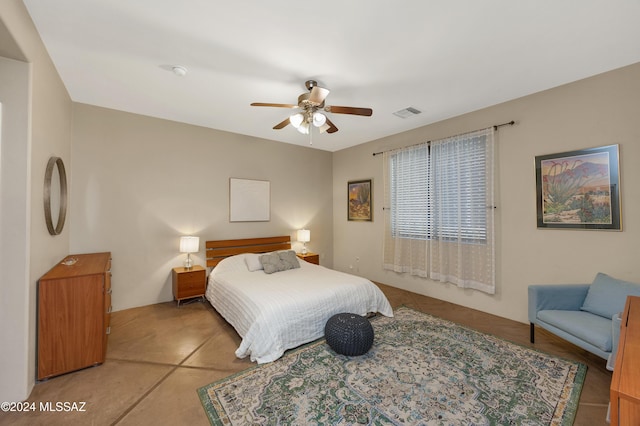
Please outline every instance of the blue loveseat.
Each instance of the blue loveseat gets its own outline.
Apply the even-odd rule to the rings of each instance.
[[[530,324],[530,342],[535,343],[535,325],[540,327],[608,361],[607,368],[613,370],[620,332],[621,315],[628,295],[640,296],[640,285],[616,279],[599,272],[591,284],[541,285],[530,285],[528,289],[528,317]]]

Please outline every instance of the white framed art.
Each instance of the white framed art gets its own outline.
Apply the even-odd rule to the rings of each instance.
[[[235,178],[230,178],[229,191],[229,218],[230,222],[257,222],[270,220],[270,182],[262,180],[255,180]]]

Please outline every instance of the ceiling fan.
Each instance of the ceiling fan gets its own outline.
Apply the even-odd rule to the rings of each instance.
[[[329,119],[324,112],[365,116],[372,116],[372,109],[354,107],[325,105],[325,100],[330,92],[330,90],[318,86],[317,82],[313,80],[309,80],[304,83],[309,92],[301,94],[298,98],[298,104],[258,103],[260,102],[251,103],[251,106],[258,106],[288,108],[298,108],[301,110],[274,126],[273,129],[278,130],[292,124],[300,133],[309,134],[312,126],[319,128],[320,132],[334,133],[339,130]]]

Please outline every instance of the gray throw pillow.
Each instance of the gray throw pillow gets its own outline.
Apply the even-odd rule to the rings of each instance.
[[[274,252],[266,254],[260,256],[260,262],[262,265],[265,273],[269,274],[281,271],[298,268],[300,267],[298,260],[294,251],[290,250],[291,251]]]
[[[298,259],[295,252],[292,250],[284,251],[278,252],[281,261],[286,265],[286,269],[295,269],[300,267]]]
[[[265,273],[269,274],[280,271],[282,266],[281,267],[281,262],[279,257],[277,253],[269,253],[260,256],[260,262],[262,265]]]

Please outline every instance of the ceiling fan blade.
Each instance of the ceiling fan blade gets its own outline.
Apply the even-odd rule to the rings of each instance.
[[[310,93],[308,101],[314,104],[318,105],[322,104],[330,92],[330,90],[325,88],[322,88],[317,86],[313,86]]]
[[[278,130],[283,128],[287,126],[290,122],[289,118],[286,118],[286,119],[279,123],[273,127],[274,130]]]
[[[329,126],[329,128],[325,131],[328,133],[334,133],[338,131],[339,130],[335,125],[328,117],[326,120],[326,124],[330,125]]]
[[[263,103],[256,102],[249,104],[252,106],[274,107],[287,108],[296,108],[299,106],[297,105],[288,104],[270,103]]]
[[[328,112],[342,114],[346,114],[366,116],[372,116],[372,109],[368,108],[351,107],[341,106],[328,106],[323,109]]]

